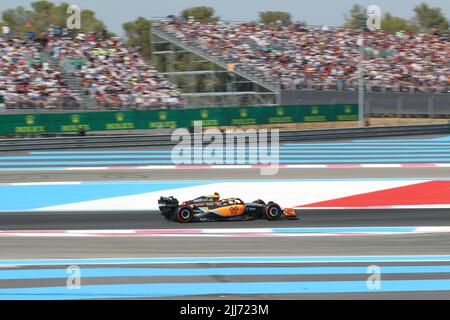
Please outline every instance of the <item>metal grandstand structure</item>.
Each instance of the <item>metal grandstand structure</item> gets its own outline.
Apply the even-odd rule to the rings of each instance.
[[[281,97],[280,85],[267,82],[257,77],[251,67],[228,63],[194,45],[180,40],[164,30],[154,23],[151,28],[152,42],[152,62],[163,75],[179,87],[182,92],[182,96],[187,107],[204,106],[224,106],[276,105],[280,103]],[[184,65],[179,65],[181,60]]]

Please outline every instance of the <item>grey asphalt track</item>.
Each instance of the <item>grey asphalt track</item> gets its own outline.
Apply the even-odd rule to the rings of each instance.
[[[249,286],[254,282],[282,282],[297,282],[306,283],[340,281],[366,282],[371,272],[361,272],[349,274],[282,274],[276,275],[266,274],[254,275],[224,274],[196,276],[143,276],[81,277],[81,286],[97,286],[98,295],[110,299],[122,299],[127,296],[120,292],[102,293],[101,286],[106,285],[117,285],[124,284],[128,286],[146,284],[162,284],[166,285],[175,284],[180,286],[194,283],[199,284],[205,284],[214,283],[219,285],[236,282]],[[375,290],[373,292],[357,293],[325,293],[317,294],[309,293],[287,294],[232,295],[225,292],[221,294],[190,296],[179,296],[165,299],[187,299],[191,300],[202,299],[208,300],[212,299],[226,301],[235,299],[244,300],[256,299],[261,300],[290,299],[437,299],[446,300],[450,299],[448,291],[436,291],[430,292],[418,291],[386,293]],[[168,268],[173,270],[178,269],[182,271],[191,269],[228,268],[241,268],[245,269],[258,268],[304,268],[343,267],[358,267],[363,270],[368,270],[369,263],[343,263],[291,263],[269,264],[265,263],[254,265],[245,264],[219,265],[190,264],[186,265],[147,265],[143,264],[118,266],[114,265],[99,265],[81,266],[81,276],[90,269],[106,268],[111,270],[118,268],[124,271],[128,269],[153,269]],[[34,298],[52,297],[52,287],[66,287],[67,279],[62,274],[58,278],[19,279],[1,280],[0,285],[0,293],[4,289],[15,288],[15,294],[4,293],[10,298],[15,296],[20,298],[21,294],[31,295],[27,288],[33,288],[46,287],[38,293],[34,292]],[[418,274],[410,273],[392,273],[385,269],[394,266],[398,268],[411,266],[434,267],[436,263],[425,262],[405,263],[385,263],[381,262],[376,265],[387,272],[380,273],[381,289],[384,281],[445,280],[450,276],[449,272],[422,273]],[[17,267],[12,266],[2,269],[6,272],[28,271],[32,271],[33,267]],[[64,271],[66,265],[59,266],[39,267],[50,272],[55,269]],[[71,289],[70,294],[77,298],[83,298],[83,294]],[[449,262],[439,263],[439,266],[448,266]],[[53,298],[58,298],[58,294],[53,293]],[[137,295],[142,297],[143,293],[138,291]],[[20,293],[22,288],[27,293]]]
[[[101,258],[193,257],[280,256],[346,256],[359,255],[363,256],[380,255],[450,255],[450,234],[417,234],[412,235],[355,236],[284,238],[201,238],[192,237],[188,239],[167,237],[163,238],[139,237],[130,238],[126,237],[115,238],[111,237],[73,237],[69,238],[47,237],[2,237],[0,243],[0,259],[39,259],[56,258],[60,259]]]
[[[344,179],[409,178],[414,179],[421,178],[425,179],[432,178],[450,178],[450,168],[347,168],[325,169],[280,169],[276,175],[270,176],[262,176],[260,169],[193,169],[161,170],[115,170],[107,171],[103,170],[77,171],[45,171],[15,172],[0,172],[0,183],[41,182],[96,181],[135,181],[158,180],[235,180],[239,179],[248,180],[307,179]]]
[[[270,256],[408,255],[450,255],[450,234],[428,234],[283,238],[198,238],[120,237],[0,237],[0,259],[46,259],[51,258],[68,259],[91,258],[183,257]],[[299,210],[300,221],[262,221],[207,223],[184,225],[165,221],[157,212],[68,212],[0,213],[0,230],[131,229],[210,228],[316,227],[419,226],[450,226],[450,209],[428,209],[356,210]],[[227,180],[246,179],[259,180],[282,179],[352,179],[401,178],[450,178],[450,168],[357,168],[347,169],[281,169],[276,176],[261,176],[259,169],[233,170],[169,170],[161,171],[145,170],[77,171],[52,172],[41,169],[28,172],[0,172],[0,183],[64,181],[124,181],[167,180]],[[450,299],[450,292],[431,292],[340,294],[274,295],[232,295],[185,297],[191,299],[388,299]],[[195,279],[200,282],[271,281],[317,281],[317,277],[294,276],[282,277],[271,275],[262,279],[255,277],[219,277]],[[44,279],[31,281],[16,280],[0,281],[0,287],[15,287],[64,285],[65,281]],[[130,283],[134,281],[152,283],[157,280],[145,277],[136,280],[104,278],[87,280],[86,284]],[[448,279],[450,274],[412,274],[405,279]],[[357,276],[326,276],[320,277],[320,281],[345,280],[364,280]],[[403,279],[401,274],[383,279]],[[162,278],[157,281],[168,281]]]
[[[158,211],[125,212],[121,211],[89,212],[24,212],[0,213],[0,230],[93,230],[116,229],[161,229],[218,228],[264,228],[317,227],[374,227],[387,226],[391,227],[402,226],[450,226],[450,209],[382,209],[324,210],[320,209],[312,210],[301,209],[297,210],[300,220],[290,220],[268,221],[268,220],[213,222],[182,224],[165,220]]]

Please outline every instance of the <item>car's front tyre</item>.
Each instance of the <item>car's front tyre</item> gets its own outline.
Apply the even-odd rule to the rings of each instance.
[[[277,220],[281,217],[282,213],[282,209],[281,208],[278,204],[271,202],[269,202],[265,209],[265,216],[267,220]]]

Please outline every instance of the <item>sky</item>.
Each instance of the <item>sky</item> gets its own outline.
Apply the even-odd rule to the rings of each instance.
[[[139,15],[147,18],[164,17],[171,14],[178,15],[183,9],[194,6],[209,6],[215,8],[216,13],[222,20],[235,21],[250,21],[258,19],[258,13],[262,11],[285,11],[290,12],[296,21],[305,21],[310,25],[327,25],[334,26],[341,25],[344,20],[344,14],[356,3],[366,7],[370,5],[379,5],[382,13],[387,12],[403,18],[410,18],[414,15],[413,8],[423,2],[432,7],[440,7],[448,19],[450,19],[450,0],[444,0],[312,0],[202,0],[81,0],[53,0],[54,3],[66,2],[74,5],[78,5],[83,9],[91,9],[97,13],[97,17],[104,21],[110,31],[123,36],[122,23],[135,20]],[[33,0],[0,0],[0,11],[21,6],[29,8]]]

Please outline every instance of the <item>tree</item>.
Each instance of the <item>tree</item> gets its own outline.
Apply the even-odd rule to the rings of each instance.
[[[31,4],[33,11],[33,20],[32,20],[34,27],[37,31],[45,31],[49,26],[53,24],[52,17],[51,18],[52,13],[58,15],[54,10],[54,4],[50,2],[46,1],[38,1]]]
[[[405,19],[398,17],[396,17],[387,12],[386,12],[383,17],[382,21],[381,22],[381,26],[383,30],[388,32],[393,33],[400,31],[412,32],[417,31],[418,27],[413,23]]]
[[[192,17],[194,20],[204,22],[209,22],[219,20],[217,19],[219,18],[214,16],[214,9],[211,7],[201,6],[197,6],[199,7],[194,7],[188,8],[182,11],[181,16],[183,18],[187,20],[188,19]]]
[[[365,10],[361,5],[355,4],[354,4],[347,14],[344,14],[345,21],[344,23],[344,27],[351,29],[357,29],[361,28],[363,20],[365,21],[366,19],[366,14]]]
[[[20,6],[14,9],[10,9],[3,12],[2,17],[4,25],[8,25],[11,29],[12,36],[25,37],[29,30],[27,25],[30,21],[32,23],[31,29],[37,33],[47,31],[50,25],[65,27],[67,18],[67,9],[69,4],[64,2],[56,5],[48,1],[42,0],[31,3],[32,10],[27,10],[23,7]],[[97,19],[94,12],[90,10],[81,10],[81,32],[88,33],[92,31],[101,32],[105,27],[102,21]]]
[[[291,24],[291,14],[287,12],[275,11],[268,11],[264,12],[259,12],[260,22],[267,24],[276,23],[279,21],[283,23],[284,24]]]
[[[123,24],[123,28],[125,32],[128,39],[128,44],[132,46],[138,45],[140,48],[140,54],[146,59],[150,59],[151,55],[151,21],[141,17],[132,22],[128,22]]]
[[[94,32],[101,32],[106,29],[106,27],[102,21],[97,19],[96,16],[95,12],[91,10],[82,10],[81,13],[81,32],[85,33]]]
[[[438,27],[440,30],[445,31],[449,29],[449,23],[448,21],[442,12],[440,8],[430,8],[426,3],[422,3],[415,7],[414,10],[416,14],[414,20],[422,31],[428,32],[434,27]]]
[[[19,37],[25,37],[27,32],[26,28],[26,24],[28,21],[32,21],[33,17],[33,12],[29,10],[26,10],[24,7],[20,6],[15,9],[10,9],[3,11],[2,16],[3,24],[9,27],[11,32],[12,36]]]

